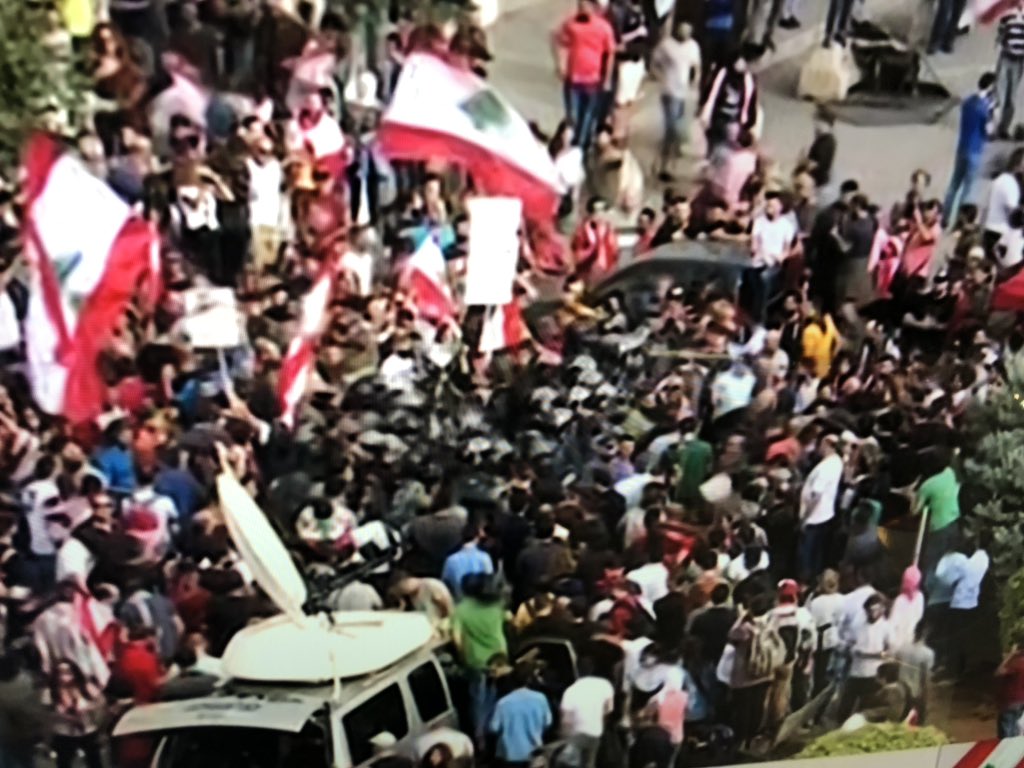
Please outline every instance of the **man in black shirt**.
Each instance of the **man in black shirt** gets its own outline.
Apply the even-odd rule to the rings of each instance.
[[[693,616],[689,628],[689,634],[700,642],[702,667],[716,667],[727,643],[727,634],[736,621],[737,617],[736,609],[729,605],[730,590],[728,584],[720,583],[712,589],[710,606]]]
[[[833,131],[835,119],[831,112],[824,109],[819,109],[816,114],[814,123],[815,137],[807,153],[807,159],[810,173],[819,189],[828,185],[831,179],[832,170],[837,147],[837,141]]]
[[[691,206],[688,198],[680,194],[671,199],[667,211],[667,215],[655,234],[651,244],[653,249],[671,242],[685,239],[689,236],[688,231],[690,223]]]

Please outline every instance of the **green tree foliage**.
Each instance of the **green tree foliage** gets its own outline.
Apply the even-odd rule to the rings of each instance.
[[[1024,571],[1019,571],[1003,584],[1001,591],[1001,599],[999,615],[1000,621],[1000,636],[1002,647],[1006,650],[1011,649],[1014,643],[1024,632]]]
[[[964,496],[969,528],[972,532],[987,528],[993,536],[991,551],[993,573],[1001,584],[1024,568],[1024,355],[1019,354],[1006,357],[1007,377],[1006,385],[992,391],[985,403],[978,405],[968,414],[965,449],[964,478]]]
[[[1000,592],[1000,630],[1003,646],[1008,647],[1017,630],[1024,629],[1024,353],[1006,357],[1007,379],[1005,386],[991,392],[985,403],[977,405],[968,415],[965,438],[964,487],[963,494],[968,530],[974,534],[985,529],[992,534],[992,543],[988,550],[992,560],[991,569]]]
[[[80,112],[84,93],[84,79],[76,70],[66,47],[67,39],[60,41],[61,30],[57,19],[39,3],[28,0],[0,0],[0,168],[9,172],[16,164],[27,134],[57,113],[73,117]]]
[[[866,754],[933,747],[948,744],[948,739],[944,733],[934,727],[912,728],[900,724],[890,723],[868,725],[849,733],[833,732],[818,738],[797,755],[797,758],[818,758]]]

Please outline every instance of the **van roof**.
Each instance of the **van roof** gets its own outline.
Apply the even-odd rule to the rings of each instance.
[[[317,684],[362,677],[389,667],[419,650],[432,647],[433,630],[425,614],[393,611],[346,611],[327,616],[322,614],[308,618],[300,625],[283,614],[244,629],[233,637],[224,653],[223,664],[226,673],[231,679],[265,683]]]
[[[298,732],[309,717],[329,703],[335,708],[344,708],[397,670],[418,665],[434,658],[439,643],[431,642],[413,653],[371,674],[343,680],[338,699],[334,698],[335,691],[333,683],[265,682],[232,679],[212,693],[199,697],[137,706],[129,710],[116,726],[114,733],[116,737],[146,732],[152,733],[194,727],[251,727]]]

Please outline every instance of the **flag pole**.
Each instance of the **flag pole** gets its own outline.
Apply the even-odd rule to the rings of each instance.
[[[928,508],[924,507],[921,512],[921,519],[917,536],[913,561],[912,566],[918,567],[929,516]]]

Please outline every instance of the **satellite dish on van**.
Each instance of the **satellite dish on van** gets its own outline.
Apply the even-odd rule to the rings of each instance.
[[[306,584],[291,557],[264,514],[231,472],[221,472],[217,479],[217,488],[228,531],[241,557],[252,573],[254,579],[279,609],[297,624],[304,625],[308,622],[302,608],[308,598]]]

